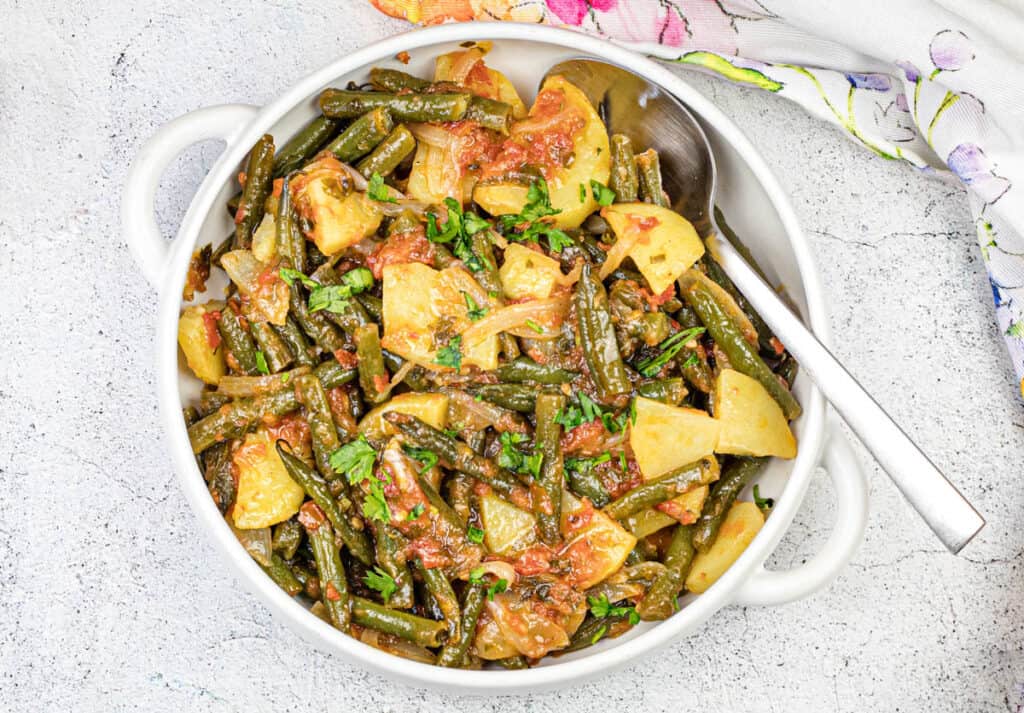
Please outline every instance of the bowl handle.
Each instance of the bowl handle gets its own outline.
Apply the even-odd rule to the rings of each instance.
[[[161,177],[169,164],[188,147],[200,141],[211,139],[219,139],[230,143],[258,111],[257,107],[239,104],[228,104],[204,108],[183,115],[165,124],[142,146],[129,169],[121,205],[122,230],[131,253],[144,276],[156,290],[160,290],[171,245],[161,234],[155,218],[154,205],[156,191]]]
[[[823,463],[833,483],[836,493],[836,519],[832,533],[819,553],[800,566],[785,571],[767,570],[762,564],[741,587],[733,602],[740,605],[777,605],[797,600],[807,596],[831,582],[854,554],[862,539],[867,519],[868,505],[868,489],[866,476],[857,457],[835,418],[830,418],[828,427]]]

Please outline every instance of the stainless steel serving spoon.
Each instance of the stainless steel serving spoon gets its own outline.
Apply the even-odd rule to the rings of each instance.
[[[882,466],[903,494],[949,550],[957,554],[983,527],[986,521],[804,324],[726,239],[717,239],[720,234],[714,218],[717,167],[706,134],[687,108],[664,89],[621,67],[590,59],[575,59],[553,66],[545,76],[560,75],[581,89],[601,112],[611,133],[624,133],[639,147],[658,150],[665,190],[674,200],[673,208],[693,223],[698,233],[714,246],[714,254],[730,278]]]

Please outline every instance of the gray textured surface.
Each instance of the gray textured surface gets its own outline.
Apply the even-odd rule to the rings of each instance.
[[[136,271],[120,237],[117,210],[125,167],[142,141],[163,122],[209,103],[266,101],[301,75],[358,46],[402,28],[361,3],[312,0],[295,9],[287,3],[16,2],[0,2],[0,175],[5,176],[0,217],[0,329],[4,345],[0,385],[0,611],[0,711],[121,710],[260,711],[327,709],[381,711],[475,710],[583,712],[597,709],[1015,711],[1022,705],[1024,614],[1021,462],[1024,414],[990,311],[990,295],[974,242],[963,192],[873,157],[778,98],[700,78],[693,81],[748,130],[788,188],[814,246],[830,292],[838,353],[989,518],[990,526],[960,559],[946,555],[870,461],[873,512],[863,550],[829,589],[800,604],[771,609],[724,609],[697,635],[630,669],[576,689],[528,698],[464,701],[400,687],[308,648],[232,581],[186,507],[165,455],[152,388],[154,295]],[[804,560],[827,535],[833,504],[826,481],[818,478],[772,563],[781,567]],[[194,147],[168,173],[159,205],[161,223],[170,234],[219,147]]]

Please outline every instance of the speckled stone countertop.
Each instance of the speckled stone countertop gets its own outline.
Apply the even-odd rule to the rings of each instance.
[[[294,710],[580,712],[600,710],[805,711],[1018,711],[1024,703],[1024,488],[1019,481],[1024,442],[1024,414],[997,329],[963,191],[870,155],[784,100],[699,76],[690,80],[749,132],[790,192],[825,277],[838,355],[988,516],[989,526],[960,558],[947,554],[861,449],[872,483],[872,513],[863,548],[830,588],[803,602],[778,608],[721,610],[699,633],[632,667],[570,690],[528,697],[466,700],[405,688],[309,648],[232,580],[187,508],[166,455],[154,397],[153,351],[155,295],[136,270],[119,234],[118,207],[125,170],[141,142],[166,120],[208,104],[265,102],[307,72],[374,39],[405,29],[362,2],[214,3],[174,0],[157,3],[7,0],[0,11],[0,175],[4,176],[0,217],[0,334],[4,334],[0,375],[0,672],[0,711],[271,711]],[[818,477],[770,565],[786,567],[812,555],[828,533],[834,501],[826,478]],[[189,150],[166,175],[158,205],[161,224],[170,235],[220,147],[210,142]]]

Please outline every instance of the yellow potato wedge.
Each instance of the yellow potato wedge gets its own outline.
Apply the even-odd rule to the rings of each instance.
[[[634,241],[628,253],[649,284],[654,294],[661,294],[701,257],[705,250],[704,245],[691,223],[677,213],[669,209],[646,203],[622,203],[605,207],[601,213],[617,236],[621,238],[631,232],[638,234],[626,236]]]
[[[561,527],[566,543],[559,555],[570,563],[568,579],[576,589],[586,589],[602,581],[620,568],[638,540],[612,518],[563,490]]]
[[[261,429],[247,435],[242,444],[232,455],[233,462],[238,474],[238,486],[236,500],[232,513],[235,526],[240,529],[255,529],[267,527],[288,519],[297,512],[305,497],[303,489],[290,478],[268,433]]]
[[[225,351],[222,345],[215,349],[210,346],[204,315],[215,310],[208,305],[197,305],[186,308],[179,318],[178,333],[178,343],[185,357],[187,365],[197,378],[208,384],[216,385],[226,372]]]
[[[754,538],[764,524],[764,516],[758,507],[752,502],[737,502],[730,509],[720,527],[717,538],[710,549],[705,553],[697,553],[685,583],[686,589],[697,594],[703,593],[718,580],[739,557]]]
[[[713,394],[715,419],[721,426],[716,452],[752,456],[774,456],[782,458],[794,458],[797,452],[796,440],[779,405],[758,381],[732,369],[723,369],[717,377]]]
[[[434,392],[407,392],[393,397],[387,402],[373,409],[360,420],[357,430],[371,440],[380,441],[397,433],[396,428],[383,419],[384,414],[392,411],[414,416],[441,431],[446,427],[449,397],[445,394]]]
[[[448,368],[434,362],[437,352],[434,336],[436,332],[460,333],[471,325],[464,293],[469,293],[482,308],[492,306],[488,295],[463,267],[452,267],[437,271],[420,263],[407,263],[385,266],[383,273],[383,310],[384,334],[381,342],[383,347],[426,368],[440,370]],[[475,365],[486,370],[497,368],[498,340],[495,335],[472,345],[462,345],[462,366]]]
[[[547,256],[516,243],[511,243],[505,250],[503,263],[499,271],[503,292],[507,298],[516,300],[529,299],[544,299],[550,296],[562,273],[558,262]]]
[[[630,444],[645,481],[654,479],[672,470],[693,462],[714,452],[719,439],[720,423],[703,411],[669,405],[639,396],[636,400],[636,418],[630,429]]]
[[[537,542],[535,526],[537,522],[532,514],[521,509],[496,496],[486,495],[480,499],[480,514],[485,532],[485,541],[489,551],[502,556],[513,556]]]
[[[293,200],[298,212],[312,223],[313,228],[308,236],[325,255],[332,255],[374,233],[380,225],[383,215],[377,203],[363,193],[349,190],[351,179],[338,160],[331,156],[321,156],[298,175],[292,182]]]
[[[557,228],[568,229],[577,227],[598,207],[589,188],[589,180],[595,180],[607,184],[610,173],[610,155],[608,135],[604,124],[587,98],[580,90],[560,76],[552,76],[545,81],[538,99],[546,100],[535,103],[526,119],[513,123],[510,140],[530,144],[538,141],[534,129],[543,134],[542,122],[538,120],[538,111],[543,107],[547,110],[555,103],[562,111],[573,112],[584,124],[572,134],[572,160],[563,166],[550,168],[546,173],[551,206],[561,212],[551,217],[551,221]],[[477,185],[474,192],[474,200],[491,215],[519,214],[527,200],[528,186],[511,178],[507,180],[484,181]],[[586,187],[584,201],[580,201],[580,185]],[[549,102],[552,95],[561,102]]]

